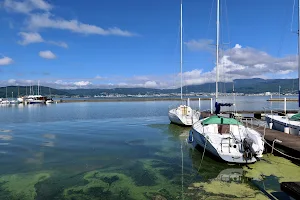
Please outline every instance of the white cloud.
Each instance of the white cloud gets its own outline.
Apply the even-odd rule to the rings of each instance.
[[[58,46],[65,48],[68,48],[68,45],[64,42],[48,41],[44,40],[40,34],[36,32],[20,32],[19,35],[21,36],[21,40],[18,43],[22,45],[26,45],[34,43],[42,43],[42,42]]]
[[[39,10],[48,11],[52,9],[52,6],[43,0],[25,0],[21,1],[11,0],[4,0],[4,2],[2,4],[3,6],[6,10],[21,13],[28,14],[33,11],[35,10]]]
[[[102,79],[104,78],[102,77],[98,75],[94,78],[99,80]]]
[[[158,86],[156,82],[154,81],[146,81],[144,85],[144,87],[149,88],[154,88]]]
[[[33,32],[25,33],[27,32],[20,32],[19,35],[20,35],[22,39],[23,40],[19,41],[19,44],[23,45],[27,45],[33,43],[37,43],[44,42],[44,40],[39,33]]]
[[[92,83],[88,81],[77,81],[79,82],[74,82],[74,85],[79,86],[85,86],[93,84]]]
[[[9,58],[10,57],[2,56],[4,57],[0,58],[0,66],[3,65],[8,65],[13,63],[13,59]]]
[[[191,40],[187,42],[184,42],[184,43],[188,48],[189,50],[196,51],[210,51],[208,52],[214,51],[215,48],[213,44],[214,41],[210,39],[200,39],[198,40]]]
[[[47,43],[58,46],[65,48],[68,48],[68,44],[64,42],[49,41],[47,41],[47,42]]]
[[[239,49],[243,47],[239,44],[236,44],[234,48],[235,48]]]
[[[297,60],[295,55],[283,57],[274,57],[263,51],[248,47],[243,47],[237,43],[234,48],[221,52],[219,62],[220,81],[230,82],[235,79],[256,78],[265,78],[263,79],[273,78],[277,76],[283,78],[291,78],[291,76],[297,69]],[[143,75],[128,77],[120,76],[106,77],[104,78],[98,75],[91,78],[81,78],[77,79],[65,78],[61,80],[54,80],[44,83],[52,87],[59,88],[77,89],[75,88],[98,88],[135,87],[158,88],[176,88],[180,87],[180,78],[179,74],[164,74],[166,75],[155,76],[153,75],[149,76]],[[204,71],[204,69],[194,69],[183,73],[184,85],[190,85],[201,84],[209,82],[215,82],[216,76],[216,69],[215,67],[209,71]],[[101,84],[98,84],[99,80],[101,80]],[[107,84],[102,83],[107,80]]]
[[[239,44],[236,44],[233,48],[222,52],[223,56],[219,59],[219,79],[226,82],[231,81],[235,79],[248,78],[273,78],[273,75],[285,75],[295,71],[297,68],[297,57],[293,55],[280,58],[273,57],[267,53],[253,48],[247,47],[243,47]],[[215,67],[210,71],[203,73],[201,69],[196,69],[183,73],[184,84],[187,85],[200,84],[210,82],[215,82],[216,78],[216,69]]]
[[[121,30],[120,28],[115,27],[106,29],[93,25],[83,23],[76,20],[66,20],[61,18],[57,18],[51,17],[49,13],[43,14],[34,14],[30,15],[29,19],[27,22],[28,28],[32,30],[36,30],[46,28],[51,28],[55,29],[68,30],[72,32],[78,33],[85,34],[110,35],[125,36],[129,37],[131,36],[135,36],[135,34],[125,30]]]
[[[10,84],[15,84],[16,82],[16,80],[14,79],[9,79],[8,82]]]
[[[46,59],[55,59],[56,57],[56,55],[55,54],[48,50],[46,51],[41,51],[39,52],[39,56]]]

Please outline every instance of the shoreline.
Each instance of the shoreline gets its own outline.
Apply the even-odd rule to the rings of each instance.
[[[55,102],[60,103],[72,103],[89,102],[134,102],[153,101],[185,101],[188,99],[172,98],[109,98],[107,99],[70,99],[65,99],[55,100]],[[199,101],[199,98],[190,98],[190,101]],[[211,99],[212,98],[200,98],[201,100],[205,100],[207,101]]]

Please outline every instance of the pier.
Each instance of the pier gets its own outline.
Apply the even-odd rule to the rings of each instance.
[[[283,98],[272,98],[267,100],[268,101],[283,102],[286,100]],[[286,101],[289,102],[298,102],[298,99],[290,98],[288,99],[287,97]]]
[[[288,155],[298,157],[296,158],[300,158],[300,136],[293,135],[282,132],[275,130],[258,126],[259,127],[255,127],[256,130],[262,134],[266,134],[265,135],[264,137],[267,142],[272,145],[273,142],[276,141],[281,141],[278,143],[276,142],[274,146],[276,147],[274,148],[278,147],[286,152]]]

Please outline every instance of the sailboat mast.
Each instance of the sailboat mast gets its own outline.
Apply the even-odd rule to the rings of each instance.
[[[216,26],[217,24],[216,37],[216,95],[215,93],[216,103],[218,100],[218,89],[219,73],[218,65],[219,63],[219,32],[220,22],[219,24],[220,18],[219,20],[220,16],[220,0],[217,0],[217,19]]]
[[[183,98],[182,89],[183,85],[182,84],[182,79],[183,81],[182,76],[182,54],[183,50],[181,49],[183,49],[182,46],[182,37],[183,39],[182,32],[182,0],[181,0],[180,13],[180,68],[181,84],[181,99]]]
[[[298,2],[298,105],[300,109],[300,0]]]

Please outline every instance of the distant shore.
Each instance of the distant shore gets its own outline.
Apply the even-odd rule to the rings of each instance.
[[[276,101],[276,102],[280,101],[281,102],[282,101],[283,103],[284,99],[285,98],[279,98],[281,99],[277,98],[274,98],[266,100],[269,101]],[[293,99],[295,98],[291,99],[286,99],[286,101],[292,102],[296,102],[299,100],[297,99]]]
[[[54,100],[59,103],[64,103],[89,102],[126,102],[151,101],[181,101],[181,99],[179,98],[140,98],[136,97],[138,98],[108,98],[90,99],[66,99]],[[197,101],[200,99],[198,98],[190,98],[190,101]],[[212,98],[201,98],[201,102],[203,100],[209,100]],[[186,98],[182,100],[185,101],[188,99]]]
[[[58,103],[71,103],[90,102],[134,102],[153,101],[181,101],[181,99],[176,97],[177,98],[167,97],[120,97],[118,98],[98,98],[88,99],[90,98],[84,99],[56,99],[55,101]],[[271,99],[267,99],[267,101],[283,102],[284,100],[284,98],[273,98]],[[290,98],[285,100],[288,102],[296,102],[299,100],[295,98]],[[205,97],[207,98],[201,98],[200,97],[201,101],[210,101],[211,98]],[[200,99],[199,98],[193,97],[188,99],[190,99],[190,101],[197,101]],[[186,101],[187,100],[186,96],[182,101]]]

